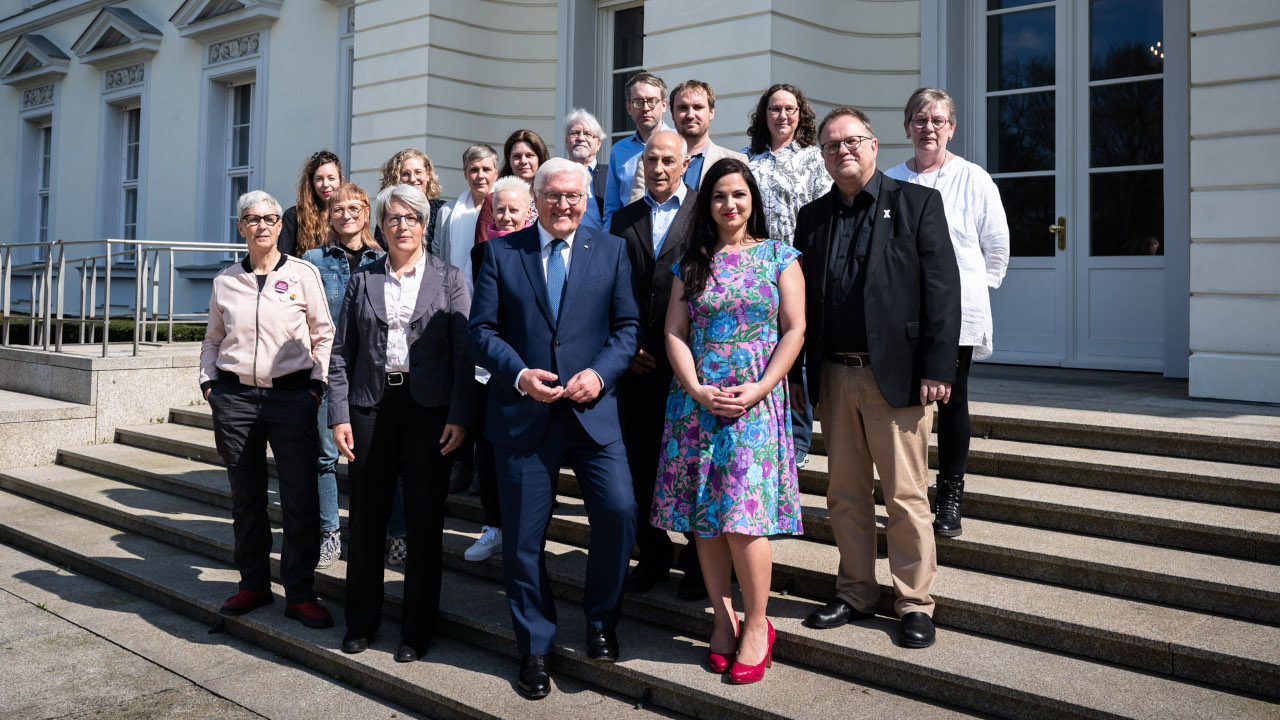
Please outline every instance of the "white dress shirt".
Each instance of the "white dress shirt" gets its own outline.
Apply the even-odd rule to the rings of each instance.
[[[660,205],[646,189],[644,199],[649,206],[651,211],[653,252],[656,259],[672,223],[688,193],[688,186],[682,181],[671,197]]]
[[[399,279],[392,271],[390,254],[386,258],[386,271],[384,285],[384,308],[388,323],[385,372],[409,372],[409,349],[407,339],[411,319],[415,309],[425,265],[426,254],[424,250],[414,266],[405,270]]]

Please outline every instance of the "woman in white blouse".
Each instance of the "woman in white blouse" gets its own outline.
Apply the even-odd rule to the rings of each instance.
[[[938,416],[939,460],[934,530],[940,536],[953,537],[961,534],[961,505],[970,433],[967,385],[970,363],[991,356],[993,328],[988,290],[1000,287],[1009,259],[1009,229],[997,186],[986,171],[949,151],[946,146],[956,129],[956,107],[951,95],[940,89],[922,88],[913,93],[904,109],[904,129],[915,150],[913,158],[886,171],[889,177],[938,189],[941,195],[961,277],[962,322],[956,376],[949,402],[940,406]]]
[[[476,144],[467,148],[462,154],[462,166],[469,191],[461,194],[453,205],[449,220],[449,232],[439,257],[446,262],[464,271],[464,277],[470,278],[470,252],[474,244],[474,235],[480,207],[492,188],[497,176],[498,155],[494,148],[486,144]]]

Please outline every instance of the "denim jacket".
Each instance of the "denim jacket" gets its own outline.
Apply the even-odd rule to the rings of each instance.
[[[339,312],[346,287],[352,275],[346,251],[331,241],[326,245],[306,251],[301,258],[316,266],[319,271],[333,322],[338,322]],[[367,247],[363,253],[364,257],[361,266],[384,257],[385,252]]]

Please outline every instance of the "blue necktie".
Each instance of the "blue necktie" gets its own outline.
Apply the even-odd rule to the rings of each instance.
[[[552,239],[551,250],[547,265],[547,289],[553,323],[558,323],[558,316],[564,289],[566,272],[564,259],[560,251],[568,245],[563,239]]]

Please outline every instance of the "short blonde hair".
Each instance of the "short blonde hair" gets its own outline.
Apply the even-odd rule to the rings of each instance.
[[[946,91],[934,88],[919,88],[911,95],[904,109],[904,122],[909,124],[915,115],[927,107],[940,103],[946,106],[949,123],[955,126],[957,110],[954,100]]]

